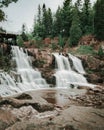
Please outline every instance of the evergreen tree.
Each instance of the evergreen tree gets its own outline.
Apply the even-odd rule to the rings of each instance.
[[[48,33],[47,34],[48,30],[47,32],[48,21],[48,17],[46,7],[44,3],[43,5],[43,14],[42,19],[43,31],[43,38],[47,37]]]
[[[39,4],[38,6],[38,10],[37,21],[39,24],[40,26],[41,24],[42,15],[41,17],[42,14],[41,13],[41,8]]]
[[[97,2],[95,4],[95,10],[94,23],[94,31],[95,35],[98,40],[104,40],[104,0],[97,0]]]
[[[79,11],[80,9],[81,11],[82,5],[82,0],[77,0],[75,4]]]
[[[17,45],[21,47],[25,46],[24,45],[24,43],[23,45],[24,41],[22,37],[23,36],[18,36],[17,39]]]
[[[38,11],[37,20],[35,17],[34,22],[33,36],[39,37],[43,37],[44,32],[44,28],[42,22],[42,11],[40,5],[38,7]]]
[[[80,22],[78,14],[78,10],[76,6],[75,7],[73,10],[73,18],[71,27],[70,32],[70,45],[74,46],[79,44],[78,43],[78,42],[81,37],[82,33],[80,26]]]
[[[81,19],[81,23],[83,34],[89,34],[90,33],[90,29],[92,25],[93,27],[93,24],[90,20],[90,16],[91,10],[90,12],[91,8],[90,0],[84,0],[84,4],[83,5]],[[92,16],[92,18],[93,18],[93,17]]]
[[[49,8],[48,7],[47,16],[47,35],[50,36],[52,35],[52,28],[53,22],[51,9]]]
[[[62,30],[60,31],[62,31],[64,36],[68,37],[69,35],[69,31],[71,26],[72,18],[72,0],[65,0],[63,4],[62,15]]]
[[[36,28],[37,20],[36,22],[36,17],[35,15],[34,22],[32,34],[35,38],[36,35]]]
[[[77,0],[75,3],[75,5],[78,11],[78,15],[80,19],[81,16],[82,4],[82,0]]]
[[[93,7],[92,7],[89,12],[89,22],[88,33],[93,34],[94,34],[94,11]]]
[[[23,40],[24,41],[28,41],[28,38],[26,34],[26,25],[24,23],[22,26],[22,32],[21,36]]]
[[[58,36],[60,33],[62,29],[62,16],[61,12],[62,14],[62,10],[59,6],[58,8],[55,15],[54,23],[52,24],[54,24],[53,27],[54,31],[52,32],[54,32],[54,36]]]

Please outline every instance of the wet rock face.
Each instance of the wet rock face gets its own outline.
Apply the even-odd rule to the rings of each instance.
[[[55,63],[55,59],[53,55],[52,54],[52,50],[48,48],[46,48],[42,50],[41,50],[34,48],[27,48],[28,52],[30,52],[35,58],[35,60],[33,62],[33,66],[38,68],[41,72],[43,77],[46,79],[49,84],[52,84],[53,74],[55,73],[54,70],[57,66]],[[85,71],[86,69],[87,74],[86,76],[88,81],[91,83],[103,85],[101,84],[104,84],[104,59],[101,59],[98,57],[93,56],[89,55],[78,55],[78,56],[82,61]],[[54,87],[54,84],[53,85]]]
[[[81,59],[83,63],[84,68],[86,69],[87,75],[86,76],[88,80],[90,83],[99,84],[103,85],[104,83],[104,62],[103,58],[102,60],[97,57],[91,56],[80,56]]]
[[[21,94],[15,98],[21,100],[25,100],[28,99],[26,100],[30,99],[31,101],[32,98],[29,94],[23,93]]]

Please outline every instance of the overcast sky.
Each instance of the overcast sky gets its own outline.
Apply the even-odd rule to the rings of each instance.
[[[8,31],[13,32],[20,32],[21,30],[22,25],[25,23],[28,29],[28,31],[32,29],[33,25],[34,18],[37,13],[37,10],[39,3],[42,7],[43,3],[45,3],[47,8],[49,8],[47,7],[51,8],[52,12],[55,12],[58,7],[59,4],[61,6],[62,5],[64,0],[18,0],[18,2],[17,3],[13,3],[9,5],[9,7],[4,9],[5,14],[6,12],[7,18],[7,22],[4,22],[0,23],[0,27],[1,26]],[[97,0],[91,0],[91,2],[95,2]],[[71,1],[75,1],[77,0],[73,0]]]

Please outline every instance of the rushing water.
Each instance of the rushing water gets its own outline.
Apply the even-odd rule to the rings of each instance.
[[[71,60],[72,60],[73,64],[74,67],[77,72],[81,74],[86,74],[81,61],[80,59],[76,57],[69,53],[68,55]]]
[[[23,49],[16,46],[13,46],[12,49],[13,58],[16,62],[17,68],[17,74],[18,72],[21,76],[22,84],[24,87],[24,88],[29,89],[34,89],[48,87],[47,83],[46,82],[42,77],[40,72],[36,69],[36,70],[33,69],[31,65],[31,61],[30,58],[27,53],[24,53]]]
[[[57,53],[53,53],[54,57],[55,57],[57,69],[56,67],[56,73],[54,75],[56,78],[56,87],[60,87],[64,88],[71,87],[72,85],[76,87],[79,85],[83,86],[87,86],[94,87],[94,85],[88,83],[86,79],[83,74],[85,74],[85,72],[82,65],[81,60],[74,56],[70,54],[67,55],[70,57],[66,57]],[[78,71],[76,72],[72,69],[68,58],[72,58],[71,59],[73,63],[73,67]]]
[[[0,72],[0,95],[3,96],[16,94],[17,92],[21,92],[21,91],[16,85],[14,81],[10,76],[10,75],[5,72],[4,74],[4,72]]]
[[[49,86],[46,82],[45,79],[42,78],[41,74],[37,69],[33,69],[31,63],[32,63],[30,58],[27,53],[27,52],[17,46],[12,46],[12,60],[15,61],[16,65],[15,73],[14,71],[15,77],[14,75],[11,79],[11,76],[5,72],[0,72],[0,95],[3,96],[7,96],[12,95],[17,93],[21,93],[26,91],[40,89],[45,88],[49,88]],[[83,86],[87,86],[94,87],[94,85],[88,83],[86,79],[83,74],[85,74],[85,72],[80,59],[70,54],[66,57],[60,54],[60,55],[57,53],[53,53],[56,63],[56,72],[54,75],[56,78],[56,88],[68,88],[72,86],[78,87],[76,86],[80,85]],[[70,65],[69,58],[72,60],[73,65]],[[15,75],[16,76],[18,77],[16,79]],[[72,69],[73,68],[75,69]],[[75,70],[77,71],[74,71]]]
[[[5,96],[12,95],[16,93],[27,91],[36,89],[45,88],[49,87],[50,86],[46,83],[45,79],[42,78],[41,74],[37,69],[35,70],[32,68],[31,63],[30,57],[29,57],[27,53],[24,52],[22,48],[20,48],[17,46],[12,46],[12,51],[13,59],[16,63],[16,73],[21,77],[17,79],[19,80],[15,82],[8,74],[3,72],[3,74],[1,71],[0,76],[0,82],[1,80],[0,87],[0,94],[1,96]]]

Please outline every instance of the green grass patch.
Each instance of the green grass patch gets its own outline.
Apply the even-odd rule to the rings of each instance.
[[[92,49],[94,48],[89,45],[81,45],[76,51],[76,53],[81,54],[91,55],[95,55],[96,53],[94,49]]]

